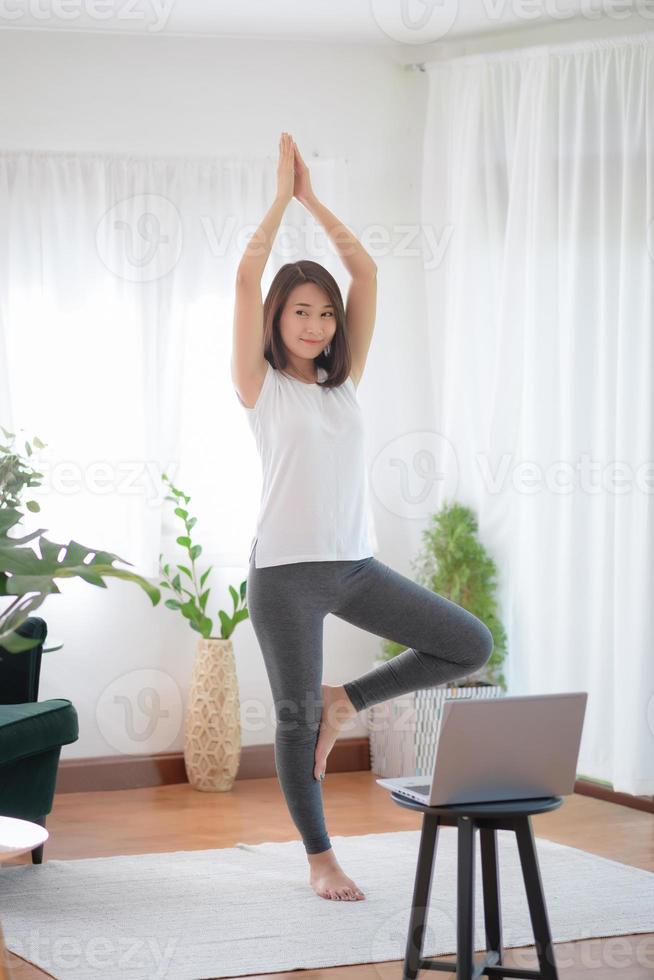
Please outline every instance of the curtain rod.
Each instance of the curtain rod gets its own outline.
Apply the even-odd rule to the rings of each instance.
[[[431,67],[457,61],[501,60],[506,57],[516,57],[565,53],[588,50],[616,47],[632,44],[654,44],[654,31],[648,29],[633,33],[602,35],[595,37],[583,37],[562,41],[532,40],[531,43],[479,51],[464,51],[444,57],[429,58],[424,62],[406,63],[402,65],[404,70],[426,72]]]

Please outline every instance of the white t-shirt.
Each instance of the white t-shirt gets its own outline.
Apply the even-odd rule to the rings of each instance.
[[[266,374],[256,405],[252,409],[243,405],[260,454],[262,466],[262,488],[259,513],[249,555],[256,543],[255,564],[257,568],[304,561],[351,560],[368,557],[377,551],[377,541],[369,502],[363,419],[353,382],[349,377],[342,385],[331,388],[290,378],[267,362]],[[318,378],[321,382],[327,375],[326,369],[318,367]]]

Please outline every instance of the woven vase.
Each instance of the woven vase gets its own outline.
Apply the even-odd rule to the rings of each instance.
[[[223,792],[231,789],[239,767],[241,750],[240,705],[237,676],[231,639],[211,638],[199,638],[197,645],[197,651],[192,673],[185,724],[184,751],[185,766],[189,782],[197,790],[207,792]]]

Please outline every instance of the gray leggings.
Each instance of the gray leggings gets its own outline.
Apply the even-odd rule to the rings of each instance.
[[[381,637],[395,641],[408,649],[343,686],[357,711],[414,690],[436,686],[473,673],[487,662],[494,646],[491,632],[480,619],[450,600],[418,584],[373,557],[356,560],[304,561],[260,568],[254,566],[256,541],[251,556],[247,580],[247,602],[250,620],[262,652],[274,700],[276,720],[275,766],[287,806],[309,855],[331,848],[323,811],[322,782],[313,776],[315,752],[322,710],[323,621],[329,613]]]

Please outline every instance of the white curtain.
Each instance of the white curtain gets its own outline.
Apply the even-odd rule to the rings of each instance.
[[[442,249],[426,261],[433,379],[439,431],[453,449],[457,466],[443,489],[478,512],[481,536],[498,565],[502,616],[509,637],[506,672],[512,694],[587,690],[589,697],[577,774],[611,784],[616,791],[645,795],[654,794],[654,406],[653,402],[654,156],[654,34],[456,59],[428,66],[430,91],[424,150],[423,217]]]
[[[192,539],[203,546],[203,562],[244,567],[260,501],[260,467],[255,445],[230,380],[235,270],[249,238],[272,203],[276,188],[276,156],[257,159],[155,158],[89,154],[24,152],[0,153],[0,424],[28,439],[37,434],[48,446],[37,468],[44,474],[43,487],[35,493],[43,512],[27,519],[26,528],[47,527],[49,539],[65,542],[72,538],[90,547],[106,549],[129,561],[140,574],[157,578],[159,552],[183,557],[175,540],[184,529],[165,496],[169,491],[159,475],[163,472],[191,498],[189,510],[197,519]],[[328,267],[344,289],[343,267],[322,229],[300,204],[290,202],[262,281],[262,295],[281,264],[308,257]],[[344,161],[310,160],[314,190],[338,214],[346,214]]]

